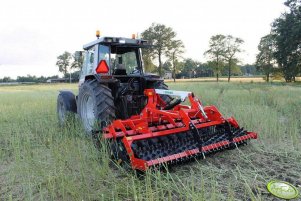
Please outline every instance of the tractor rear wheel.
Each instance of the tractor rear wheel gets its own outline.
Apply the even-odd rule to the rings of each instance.
[[[100,83],[96,80],[86,80],[81,86],[79,90],[78,101],[78,113],[82,122],[84,128],[87,134],[91,135],[92,133],[101,131],[101,129],[109,124],[115,117],[115,111],[114,100],[112,96],[111,91],[108,87]]]
[[[76,101],[75,98],[74,94],[70,91],[60,91],[60,92],[57,99],[57,112],[59,124],[61,126],[65,126],[69,121],[69,123],[74,120],[75,115],[77,111]]]

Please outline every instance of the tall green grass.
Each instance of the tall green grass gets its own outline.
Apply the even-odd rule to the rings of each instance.
[[[185,90],[192,91],[199,96],[205,105],[216,105],[225,116],[234,116],[243,127],[259,133],[259,139],[251,142],[248,146],[215,154],[205,159],[170,168],[164,171],[147,171],[143,177],[119,167],[110,161],[109,155],[105,149],[97,150],[94,146],[92,140],[85,135],[78,121],[69,124],[64,128],[59,128],[57,124],[56,111],[56,98],[59,90],[70,88],[76,93],[77,85],[40,85],[0,87],[0,200],[273,200],[272,196],[268,194],[265,188],[266,183],[272,179],[282,179],[297,185],[301,185],[301,156],[300,152],[301,136],[300,116],[301,112],[301,88],[287,85],[276,85],[251,83],[234,83],[186,82],[184,83],[169,83],[171,89]]]

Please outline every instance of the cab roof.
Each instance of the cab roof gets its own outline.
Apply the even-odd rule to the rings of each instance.
[[[86,50],[90,49],[93,46],[97,44],[105,45],[107,46],[126,47],[141,48],[145,47],[149,47],[152,45],[148,44],[147,40],[139,39],[135,39],[120,37],[102,37],[98,39],[83,46],[83,49]]]

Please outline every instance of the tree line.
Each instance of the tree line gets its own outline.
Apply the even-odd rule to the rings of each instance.
[[[231,75],[243,75],[250,74],[255,75],[260,74],[254,66],[251,65],[239,66],[240,61],[237,55],[243,51],[241,45],[245,42],[240,38],[229,35],[223,35],[219,34],[211,37],[209,43],[209,48],[204,52],[204,56],[209,58],[206,63],[202,63],[189,58],[183,58],[182,54],[184,53],[184,45],[182,41],[176,38],[177,34],[171,28],[161,24],[157,24],[153,23],[149,28],[142,33],[142,38],[151,42],[154,46],[149,49],[143,50],[144,55],[143,58],[146,70],[153,72],[157,72],[162,77],[165,71],[172,71],[172,76],[175,82],[175,78],[185,77],[189,78],[194,77],[209,77],[216,76],[218,82],[219,76],[228,76],[228,81],[230,81]],[[162,62],[162,57],[165,57],[165,62]],[[158,66],[153,63],[157,60]]]
[[[53,79],[58,79],[59,77],[58,75],[50,76],[33,76],[28,74],[27,76],[18,76],[16,77],[18,78],[14,79],[8,76],[6,76],[2,78],[0,78],[0,82],[29,82],[44,83],[48,81],[46,80]]]
[[[219,74],[225,75],[225,65],[227,68],[228,82],[234,73],[239,74],[238,66],[239,60],[237,56],[238,53],[242,52],[241,45],[244,41],[242,39],[229,35],[225,36],[220,34],[211,37],[209,43],[209,49],[203,54],[211,59],[208,62],[204,64],[193,60],[189,58],[183,59],[182,55],[184,52],[184,45],[182,41],[176,38],[177,34],[171,28],[161,24],[157,24],[153,23],[149,28],[142,33],[142,38],[148,40],[153,46],[152,48],[143,50],[144,55],[143,57],[145,68],[149,71],[158,72],[160,76],[163,76],[163,70],[172,70],[172,76],[174,80],[181,75],[184,77],[192,77],[200,75],[207,76],[212,76],[215,74],[218,82]],[[156,58],[158,62],[158,67],[153,62]],[[166,58],[165,64],[162,61],[162,57]]]
[[[258,48],[259,52],[256,57],[256,62],[252,64],[241,65],[239,54],[244,51],[241,46],[245,42],[241,38],[230,35],[215,34],[209,39],[208,49],[202,54],[207,58],[207,62],[203,63],[197,61],[190,58],[184,58],[185,47],[183,42],[177,38],[177,34],[172,28],[162,24],[154,23],[141,34],[142,38],[148,40],[153,46],[149,48],[143,49],[143,59],[145,70],[148,72],[158,73],[163,78],[166,72],[170,72],[175,82],[175,78],[207,77],[211,77],[215,76],[218,82],[220,76],[227,76],[229,82],[232,75],[255,75],[264,74],[268,82],[271,75],[279,75],[284,77],[287,82],[295,81],[295,77],[301,72],[301,0],[286,0],[285,5],[290,9],[272,22],[271,33],[261,38]],[[65,51],[63,54],[57,57],[57,65],[60,71],[67,77],[70,70],[73,69],[76,71],[73,75],[75,79],[79,74],[83,59],[76,60],[76,55]]]
[[[170,72],[173,79],[180,78],[209,77],[217,76],[217,82],[219,76],[228,76],[228,82],[230,79],[231,75],[256,75],[260,74],[254,65],[248,65],[240,66],[237,54],[242,52],[240,46],[243,42],[242,39],[228,35],[227,36],[221,35],[211,36],[209,44],[209,49],[203,54],[211,59],[204,63],[188,58],[184,58],[183,55],[185,47],[182,41],[176,38],[177,34],[172,28],[162,24],[153,23],[149,28],[142,32],[141,37],[149,41],[152,47],[143,49],[143,59],[145,70],[148,72],[156,73],[163,77],[166,72]],[[83,60],[81,56],[79,60],[76,60],[76,55],[65,51],[65,52],[57,57],[57,62],[56,64],[61,72],[67,77],[72,68],[77,73],[73,73],[73,77],[78,76]]]

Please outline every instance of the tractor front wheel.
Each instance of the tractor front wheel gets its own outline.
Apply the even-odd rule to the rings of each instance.
[[[70,91],[60,91],[60,92],[57,99],[57,112],[59,124],[61,126],[65,126],[69,121],[69,123],[74,120],[75,115],[77,111],[76,101],[75,98],[74,94]]]
[[[90,135],[95,132],[101,132],[101,129],[109,124],[115,117],[115,111],[114,100],[112,96],[111,91],[108,87],[100,83],[96,80],[86,80],[81,86],[79,90],[78,101],[78,113],[82,122],[85,132]]]

